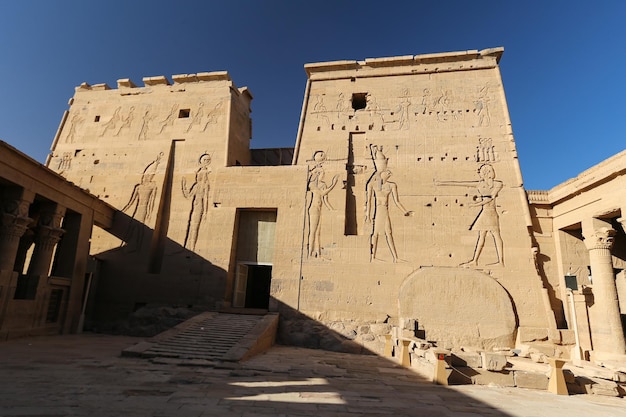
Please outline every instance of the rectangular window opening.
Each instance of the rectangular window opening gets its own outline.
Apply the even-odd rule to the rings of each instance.
[[[189,118],[190,116],[190,109],[180,109],[179,112],[178,118]]]

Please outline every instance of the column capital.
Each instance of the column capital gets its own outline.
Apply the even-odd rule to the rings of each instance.
[[[601,228],[593,229],[592,233],[584,234],[584,243],[588,250],[602,249],[611,251],[614,242],[614,238],[616,231],[609,227],[599,227]]]
[[[15,241],[13,240],[21,238],[33,220],[28,217],[17,216],[9,213],[2,213],[0,216],[0,240]]]
[[[51,250],[58,243],[62,236],[65,230],[60,228],[40,225],[36,230],[35,241],[37,245],[40,245],[41,249],[45,251]]]
[[[0,213],[0,240],[9,241],[19,240],[34,220],[28,217],[28,211],[30,202],[24,199],[16,198],[11,199],[7,199],[3,201]]]

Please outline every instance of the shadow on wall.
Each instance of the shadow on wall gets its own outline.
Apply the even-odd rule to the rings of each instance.
[[[167,230],[154,230],[122,212],[118,211],[115,216],[113,227],[106,231],[122,241],[118,247],[93,255],[98,261],[97,271],[94,275],[86,309],[85,330],[148,336],[158,333],[202,311],[214,310],[222,304],[226,290],[227,271],[214,265],[196,253],[167,238]]]

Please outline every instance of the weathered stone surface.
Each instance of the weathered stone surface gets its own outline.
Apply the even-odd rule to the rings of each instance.
[[[506,367],[507,363],[507,357],[503,354],[487,352],[482,352],[480,353],[482,364],[482,368],[483,368],[489,371],[502,371]]]
[[[454,351],[451,356],[451,361],[453,366],[476,368],[482,367],[482,358],[480,353],[474,352],[468,352]]]
[[[588,225],[599,212],[605,217],[624,211],[621,194],[607,192],[607,184],[620,177],[622,156],[548,192],[531,193],[532,213],[523,184],[498,65],[503,50],[490,50],[306,64],[308,83],[296,147],[286,152],[274,150],[251,151],[250,90],[236,86],[225,71],[182,75],[145,77],[143,88],[120,78],[117,89],[84,83],[77,89],[55,139],[48,167],[119,210],[115,220],[103,230],[94,228],[90,248],[107,266],[101,270],[94,320],[110,326],[145,304],[196,306],[209,310],[228,308],[269,308],[289,317],[278,333],[284,342],[339,350],[350,341],[374,347],[387,328],[373,329],[370,325],[402,324],[401,336],[425,338],[442,347],[512,347],[517,324],[520,343],[568,343],[558,328],[572,321],[563,307],[566,295],[560,270],[585,271],[590,259]],[[593,344],[583,301],[579,325],[585,350]],[[251,300],[257,281],[267,279],[261,302]],[[73,300],[72,320],[76,323],[79,299]],[[144,325],[140,332],[151,333],[156,325]],[[576,227],[585,224],[585,238]],[[603,322],[594,316],[592,321],[600,328]],[[579,283],[590,284],[582,272]],[[270,166],[269,159],[286,166]],[[323,329],[308,325],[315,320]]]
[[[547,328],[523,327],[518,328],[518,337],[520,342],[524,343],[536,341],[543,341],[548,340],[548,332]]]
[[[620,396],[620,392],[616,383],[612,383],[604,380],[601,380],[591,385],[591,393],[595,395],[599,395],[612,397],[616,397]]]
[[[486,348],[512,344],[515,327],[515,319],[509,297],[500,284],[492,278],[477,271],[466,269],[442,268],[426,268],[418,271],[407,278],[400,288],[400,316],[405,317],[416,317],[426,330],[426,339],[449,343],[453,346],[471,345]]]
[[[533,389],[546,390],[548,386],[548,377],[544,374],[534,372],[520,371],[515,371],[514,373],[515,383],[517,387],[522,388],[528,388]]]
[[[505,387],[514,387],[515,385],[514,373],[507,371],[497,372],[493,372],[482,369],[475,369],[476,374],[472,376],[472,383],[479,385],[493,385]]]

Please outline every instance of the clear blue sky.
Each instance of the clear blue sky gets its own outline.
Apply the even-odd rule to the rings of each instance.
[[[548,189],[626,148],[625,98],[626,94],[626,1],[569,1],[479,1],[456,0],[440,1],[400,0],[396,2],[324,0],[309,1],[289,0],[192,0],[180,1],[144,0],[36,0],[0,1],[0,138],[40,161],[44,161],[68,100],[81,82],[116,84],[117,79],[130,78],[140,85],[142,77],[226,70],[238,86],[249,86],[253,96],[253,147],[290,147],[294,145],[306,79],[303,64],[311,62],[455,51],[505,46],[501,69],[525,184],[528,189]]]

